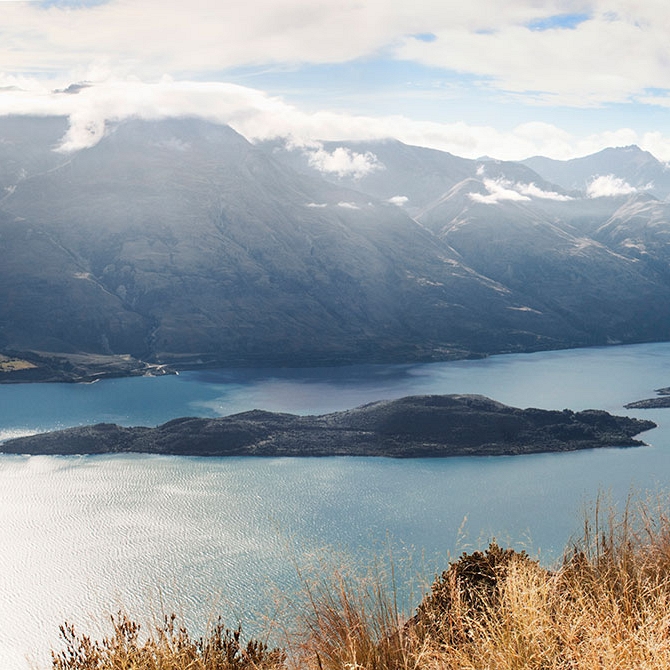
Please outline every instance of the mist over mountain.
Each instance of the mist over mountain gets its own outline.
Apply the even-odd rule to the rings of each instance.
[[[5,195],[20,181],[31,175],[40,174],[68,161],[68,156],[55,151],[68,130],[68,119],[63,117],[8,116],[0,118],[0,194]]]
[[[543,157],[532,157],[521,162],[547,179],[569,190],[588,191],[591,187],[591,194],[598,195],[606,192],[610,194],[629,195],[639,192],[647,192],[660,199],[667,199],[670,194],[670,171],[668,165],[657,160],[652,154],[634,146],[605,149],[592,155],[565,161],[555,160]]]
[[[509,180],[536,184],[540,189],[550,186],[539,174],[522,164],[489,159],[481,160],[466,159],[438,150],[408,145],[393,139],[375,141],[339,142],[325,142],[312,146],[294,146],[281,139],[258,144],[274,157],[301,173],[322,177],[330,182],[367,193],[379,199],[401,204],[409,214],[415,215],[464,179],[484,174],[491,180]]]
[[[651,188],[640,194],[589,197],[586,191],[562,186],[521,163],[462,159],[447,153],[392,142],[328,143],[293,150],[278,142],[254,146],[229,127],[190,118],[150,121],[130,120],[117,124],[95,146],[72,153],[55,151],[68,126],[61,118],[6,117],[0,120],[0,177],[5,194],[0,201],[0,352],[126,354],[157,363],[224,365],[278,364],[306,365],[369,361],[427,360],[593,344],[666,339],[670,336],[667,205],[651,195]],[[614,175],[618,156],[630,153],[627,149],[610,151]]]

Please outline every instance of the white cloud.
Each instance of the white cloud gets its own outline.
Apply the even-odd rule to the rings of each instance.
[[[409,6],[402,2],[385,0],[343,0],[335,4],[330,0],[251,0],[229,3],[195,0],[185,3],[181,0],[111,0],[86,7],[45,6],[38,2],[0,2],[0,23],[3,27],[0,61],[7,72],[70,71],[93,66],[115,72],[143,77],[156,77],[163,73],[218,72],[227,67],[279,63],[330,63],[347,61],[377,53],[382,48],[397,44],[405,35],[430,32],[440,35],[449,30],[468,35],[493,27],[511,27],[560,11],[561,0],[544,1],[541,6],[531,0],[518,0],[502,3],[497,0],[478,0],[459,7],[433,0],[417,0]]]
[[[382,46],[395,32],[387,22],[370,23],[367,30],[350,30],[350,22],[362,20],[377,8],[358,8],[351,0],[335,5],[325,0],[249,0],[243,3],[216,3],[209,0],[192,0],[188,3],[177,0],[112,0],[104,4],[78,9],[55,6],[46,8],[37,3],[1,3],[0,22],[3,27],[3,40],[0,49],[0,60],[7,71],[74,71],[92,66],[113,71],[116,75],[131,74],[142,77],[156,77],[166,72],[211,72],[234,66],[263,63],[336,62],[363,55]]]
[[[484,178],[483,182],[488,192],[486,195],[474,192],[468,195],[475,202],[486,204],[496,204],[502,201],[530,201],[531,198],[518,192],[510,181],[502,179],[493,180]]]
[[[406,196],[399,195],[389,198],[388,201],[389,203],[400,207],[404,206],[409,200],[410,199]]]
[[[414,120],[400,115],[378,117],[319,111],[309,113],[256,89],[227,83],[176,81],[166,77],[151,85],[134,79],[111,79],[83,89],[75,95],[53,93],[54,89],[65,89],[72,82],[66,79],[46,85],[37,79],[0,74],[0,114],[57,114],[70,116],[71,127],[63,145],[68,151],[90,146],[100,139],[106,124],[131,116],[148,119],[189,115],[229,124],[251,141],[281,137],[288,138],[298,147],[311,147],[316,153],[322,145],[314,140],[366,140],[393,137],[405,143],[435,148],[468,158],[490,155],[504,160],[520,160],[537,154],[564,160],[597,152],[609,146],[624,146],[635,144],[649,151],[661,161],[670,161],[670,136],[657,132],[638,133],[628,127],[580,137],[554,125],[545,123],[524,123],[506,131],[487,126]],[[369,157],[344,153],[340,166],[365,168],[375,163]]]
[[[531,122],[502,130],[485,123],[418,121],[403,115],[339,113],[320,108],[303,92],[305,111],[255,89],[223,83],[226,69],[248,66],[298,73],[303,65],[349,63],[383,54],[392,69],[394,57],[436,67],[436,87],[461,86],[463,77],[483,96],[548,105],[597,106],[607,102],[629,102],[670,107],[670,56],[670,4],[657,0],[474,0],[468,3],[446,3],[439,0],[417,0],[409,5],[398,0],[251,0],[234,4],[209,0],[119,0],[51,4],[0,0],[0,113],[70,114],[73,126],[63,144],[68,151],[92,144],[104,133],[105,123],[130,115],[153,119],[173,114],[193,114],[230,124],[250,139],[293,136],[300,142],[394,137],[406,143],[432,147],[473,159],[485,155],[514,160],[538,154],[566,160],[611,146],[637,144],[662,160],[670,161],[670,138],[653,129],[612,128],[594,135],[576,135],[551,123]],[[337,171],[367,169],[372,163],[357,156],[315,157],[317,165]],[[56,95],[51,92],[79,81],[88,81],[95,85],[74,95]],[[578,14],[573,26],[563,29],[552,17]],[[374,108],[374,90],[366,98],[366,109]],[[297,75],[285,89],[300,85]],[[416,36],[422,34],[434,35],[429,41]]]
[[[306,204],[307,207],[312,208],[326,208],[328,205],[325,203],[317,203],[311,202]]]
[[[478,25],[459,20],[433,29],[436,39],[429,42],[413,37],[404,37],[398,51],[399,57],[433,66],[472,74],[489,87],[534,99],[537,104],[560,104],[581,107],[596,106],[606,102],[624,102],[648,89],[670,87],[670,72],[665,64],[670,56],[670,46],[665,38],[670,22],[670,5],[659,2],[588,0],[565,3],[518,1],[509,3],[518,10],[526,10],[526,16],[535,12],[543,18],[574,12],[582,13],[582,18],[571,28],[556,27],[537,31],[515,11],[493,13],[491,18],[484,16]]]
[[[106,124],[131,116],[148,119],[179,115],[193,115],[230,125],[252,141],[286,136],[295,146],[304,147],[313,154],[316,165],[325,170],[361,175],[383,167],[377,158],[369,153],[361,154],[342,149],[328,154],[316,140],[363,140],[393,137],[407,143],[438,148],[464,157],[473,157],[487,153],[504,158],[521,158],[538,153],[562,158],[574,156],[574,148],[560,129],[545,125],[543,138],[533,141],[524,138],[526,125],[507,133],[502,133],[491,127],[468,125],[464,123],[447,124],[412,120],[403,116],[374,117],[321,111],[309,113],[256,89],[227,83],[175,81],[167,77],[150,85],[133,79],[111,79],[83,89],[76,96],[53,92],[52,88],[65,89],[70,82],[65,80],[48,87],[39,81],[0,75],[0,111],[4,113],[61,114],[70,116],[71,127],[64,141],[64,150],[74,150],[92,145],[101,138]],[[560,147],[551,134],[561,138]],[[603,147],[592,141],[595,150]],[[1,90],[18,86],[20,90]]]
[[[323,173],[335,174],[339,177],[351,177],[359,179],[376,170],[380,170],[384,167],[372,152],[358,153],[344,147],[338,147],[331,152],[326,151],[322,145],[318,148],[309,148],[305,152],[308,156],[310,166]]]
[[[570,196],[553,191],[545,191],[541,189],[534,183],[526,184],[519,183],[515,186],[521,194],[541,199],[545,199],[557,201],[569,201],[574,199]]]
[[[551,191],[545,191],[541,189],[534,183],[526,184],[500,178],[495,180],[489,179],[484,179],[483,183],[489,193],[483,194],[474,192],[467,195],[474,201],[485,204],[496,204],[502,201],[529,201],[533,198],[547,199],[551,200],[560,201],[572,200],[572,197]]]
[[[609,197],[629,195],[636,193],[640,190],[626,182],[624,179],[616,177],[612,174],[594,177],[587,187],[587,194],[589,198]]]
[[[670,89],[670,44],[666,38],[670,27],[670,5],[659,0],[508,0],[477,0],[459,5],[432,0],[417,0],[409,5],[397,0],[341,0],[251,0],[229,3],[206,0],[111,0],[101,3],[44,6],[41,2],[0,2],[0,62],[4,71],[17,75],[38,72],[46,77],[66,76],[73,80],[131,76],[154,81],[166,73],[181,78],[212,79],[228,68],[245,66],[341,63],[385,53],[389,56],[471,76],[482,86],[547,104],[590,106],[648,95],[649,90]],[[551,18],[572,13],[578,17],[569,28]],[[416,36],[430,33],[430,41]],[[546,29],[535,29],[544,21]]]
[[[338,202],[338,206],[342,208],[354,210],[359,210],[360,208],[357,204],[350,202],[343,202]]]

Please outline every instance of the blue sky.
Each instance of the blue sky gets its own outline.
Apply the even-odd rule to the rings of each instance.
[[[531,20],[525,25],[532,30],[541,31],[555,29],[566,29],[571,30],[592,18],[591,14],[587,13],[566,13],[560,14],[544,16]]]
[[[283,135],[300,145],[323,139],[362,139],[388,136],[470,157],[486,154],[510,160],[540,154],[566,159],[615,145],[637,144],[670,162],[670,5],[656,0],[472,0],[466,3],[449,0],[364,0],[227,0],[31,0],[0,0],[0,113],[69,114],[72,126],[65,147],[75,149],[99,139],[108,123],[132,114],[149,118],[177,114],[196,114],[232,125],[251,140]],[[58,93],[77,81],[92,84],[75,95]]]
[[[629,126],[644,129],[663,129],[670,133],[670,115],[667,109],[658,105],[641,105],[630,102],[604,102],[596,106],[527,104],[522,95],[499,90],[484,78],[402,60],[378,57],[359,59],[348,63],[309,65],[282,68],[262,67],[233,68],[220,73],[221,78],[231,82],[260,89],[306,109],[314,110],[327,108],[347,113],[382,115],[390,111],[421,121],[455,122],[462,121],[477,125],[493,124],[501,130],[510,131],[519,124],[532,122],[555,123],[572,133],[597,133],[602,130]]]

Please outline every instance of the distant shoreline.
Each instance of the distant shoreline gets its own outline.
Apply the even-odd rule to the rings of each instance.
[[[0,384],[47,383],[91,383],[104,379],[144,376],[177,375],[181,372],[228,368],[232,369],[257,368],[302,368],[339,367],[359,365],[408,365],[470,360],[482,360],[492,356],[499,356],[592,348],[642,345],[650,342],[629,342],[631,343],[601,344],[553,348],[530,348],[500,351],[473,352],[461,350],[432,352],[424,355],[375,358],[360,358],[328,356],[306,359],[264,358],[225,360],[205,354],[186,354],[180,357],[172,357],[164,363],[150,363],[127,354],[103,354],[30,351],[0,351]]]
[[[178,373],[172,366],[146,363],[129,355],[75,354],[43,352],[7,352],[0,355],[0,384],[45,383],[94,383],[103,379],[139,376],[160,376]]]

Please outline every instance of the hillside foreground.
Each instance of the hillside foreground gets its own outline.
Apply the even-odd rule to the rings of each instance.
[[[670,597],[670,522],[666,504],[630,501],[620,515],[596,503],[595,512],[586,520],[581,537],[567,545],[561,564],[549,570],[524,552],[500,548],[493,540],[486,550],[464,554],[437,577],[417,608],[410,614],[399,612],[397,592],[378,576],[367,579],[353,579],[343,570],[324,571],[315,582],[305,581],[305,597],[295,608],[295,622],[281,647],[271,647],[256,638],[244,643],[240,630],[227,630],[220,621],[203,637],[192,637],[172,616],[147,634],[124,613],[113,619],[113,634],[99,642],[79,633],[69,623],[62,626],[63,649],[53,652],[53,670],[294,670],[502,669],[530,668],[539,670],[639,668],[650,670],[670,667],[670,644],[668,604]]]

